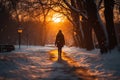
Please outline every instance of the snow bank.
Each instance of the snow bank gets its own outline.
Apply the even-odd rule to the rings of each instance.
[[[81,49],[74,47],[64,47],[64,48],[63,50],[67,53],[69,54],[67,55],[73,58],[78,62],[80,63],[80,65],[91,69],[94,73],[95,72],[96,75],[101,75],[101,77],[105,77],[104,78],[109,76],[110,80],[112,77],[112,79],[116,78],[114,79],[118,78],[117,79],[119,78],[120,80],[120,53],[117,49],[117,48],[106,54],[101,55],[100,52],[100,51],[101,50],[97,49],[90,51],[86,51],[85,49]]]

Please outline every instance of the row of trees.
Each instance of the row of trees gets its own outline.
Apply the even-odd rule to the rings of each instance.
[[[46,31],[46,25],[47,21],[46,20],[47,16],[51,10],[62,14],[66,16],[68,20],[72,23],[74,27],[73,32],[74,35],[73,35],[76,46],[78,46],[82,48],[87,48],[85,49],[90,50],[94,49],[93,37],[92,33],[94,32],[96,36],[98,43],[100,49],[102,53],[106,52],[110,50],[111,50],[117,46],[117,41],[114,24],[113,17],[114,19],[114,14],[113,9],[114,11],[114,5],[120,6],[119,3],[120,5],[119,1],[115,0],[0,0],[0,7],[4,10],[8,12],[6,17],[10,18],[9,17],[10,14],[12,18],[17,21],[18,25],[18,26],[23,22],[28,21],[28,20],[41,22],[43,27],[42,27],[41,31],[43,32],[41,33],[42,39],[42,45],[46,44],[45,43]],[[107,25],[104,25],[99,13],[101,9],[104,9],[104,13],[105,23]],[[0,21],[1,24],[4,22]],[[9,19],[5,18],[3,19],[7,19],[7,20]],[[1,18],[1,13],[0,16]],[[9,16],[8,14],[9,12]]]
[[[45,43],[45,27],[43,27],[45,23],[45,19],[40,20],[40,19],[36,17],[45,16],[46,14],[44,13],[43,15],[44,10],[41,6],[40,2],[34,3],[32,3],[32,2],[28,0],[29,1],[19,0],[0,0],[0,39],[1,37],[0,42],[0,44],[13,44],[17,43],[18,39],[17,29],[20,27],[21,27],[25,30],[23,30],[22,39],[23,39],[22,43],[25,44],[25,42],[28,42],[28,35],[30,36],[29,39],[29,44],[37,44],[44,45]],[[42,34],[38,36],[37,34]],[[35,28],[37,29],[35,32]],[[26,36],[26,40],[25,38]],[[38,39],[39,37],[39,41]],[[29,24],[26,24],[27,23]],[[31,32],[32,31],[34,32]],[[29,32],[31,33],[28,33]],[[32,36],[34,37],[31,37]]]
[[[117,40],[114,24],[113,18],[114,16],[113,9],[114,11],[114,5],[118,2],[114,0],[96,0],[96,3],[95,0],[70,0],[70,2],[67,1],[69,0],[63,0],[64,2],[69,8],[71,12],[72,21],[74,22],[75,26],[75,32],[77,33],[76,38],[78,39],[76,39],[79,44],[77,45],[79,46],[88,49],[86,50],[90,50],[94,48],[93,40],[92,35],[92,31],[93,29],[96,36],[98,42],[99,48],[100,48],[102,53],[109,51],[107,50],[112,50],[114,48],[118,45]],[[100,8],[104,8],[104,16],[106,24],[107,25],[104,25],[101,19],[99,14],[99,10]],[[79,17],[82,16],[82,21],[80,21]],[[97,4],[98,2],[98,6]]]

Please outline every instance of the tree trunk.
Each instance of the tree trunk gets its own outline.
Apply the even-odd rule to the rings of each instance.
[[[41,42],[41,46],[45,46],[46,40],[46,26],[44,22],[42,28],[42,33],[41,38],[42,38]]]
[[[94,47],[92,36],[92,28],[89,24],[88,21],[83,19],[82,24],[82,26],[84,34],[84,41],[85,47],[87,50],[91,50],[95,48]]]
[[[103,53],[107,52],[107,48],[106,44],[107,40],[104,29],[103,30],[103,25],[101,23],[99,19],[99,15],[97,9],[97,7],[94,1],[95,0],[86,0],[86,6],[88,17],[88,21],[91,27],[93,28],[97,38],[98,42],[101,52],[102,53]]]
[[[82,26],[80,24],[79,13],[74,12],[76,11],[71,10],[71,15],[73,20],[75,24],[75,26],[76,38],[78,42],[76,42],[80,44],[78,44],[79,46],[79,47],[83,48],[84,47],[84,43],[83,40],[84,42],[83,37],[80,27]],[[71,1],[71,5],[76,8],[76,5],[74,1],[72,0]]]
[[[117,40],[114,26],[113,15],[114,1],[115,0],[104,0],[104,4],[105,8],[104,13],[105,14],[106,26],[108,35],[109,45],[109,50],[113,49],[113,47],[114,49],[116,45],[117,47]]]
[[[86,19],[82,18],[81,25],[82,23],[82,28],[84,36],[84,43],[83,43],[85,48],[88,50],[90,50],[94,49],[94,47],[92,37],[92,27],[90,26],[89,25],[88,21]],[[80,11],[84,11],[85,9],[84,3],[80,0],[76,0],[77,6]]]

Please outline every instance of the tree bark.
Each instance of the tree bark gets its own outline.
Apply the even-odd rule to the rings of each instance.
[[[84,41],[83,43],[84,39],[83,41],[83,35],[82,35],[80,27],[82,26],[80,24],[79,13],[74,12],[76,11],[71,10],[71,16],[75,24],[75,26],[76,38],[78,42],[76,43],[80,43],[77,45],[82,48],[84,47]],[[76,4],[75,3],[73,0],[71,0],[71,5],[76,8]]]
[[[84,34],[84,41],[85,47],[87,50],[91,50],[95,48],[94,47],[92,36],[92,28],[89,24],[88,21],[83,19],[82,24],[82,26]]]
[[[94,49],[94,46],[92,38],[92,27],[90,26],[88,21],[83,17],[82,16],[82,21],[81,21],[83,33],[84,33],[84,46],[87,50],[91,50]],[[80,0],[76,0],[76,2],[77,6],[80,11],[85,11],[85,7],[82,1]]]
[[[113,18],[113,12],[114,4],[114,0],[104,0],[104,4],[105,8],[104,13],[105,15],[106,27],[108,35],[109,45],[109,50],[113,49],[113,47],[114,49],[116,45],[117,47],[117,40],[115,30]]]
[[[99,19],[99,15],[97,9],[97,7],[94,1],[95,0],[86,0],[86,8],[88,16],[88,21],[91,27],[93,28],[97,38],[101,53],[103,53],[107,52],[107,48],[106,44],[107,40],[104,29],[103,30],[103,25],[101,23]]]

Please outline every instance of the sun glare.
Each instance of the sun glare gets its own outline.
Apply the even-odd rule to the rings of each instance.
[[[54,18],[51,19],[56,23],[62,22],[61,21],[61,19],[59,18],[54,17]]]
[[[58,14],[54,14],[52,18],[52,21],[56,23],[62,22],[62,15]]]

